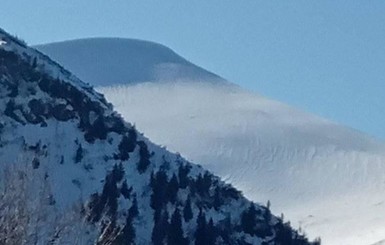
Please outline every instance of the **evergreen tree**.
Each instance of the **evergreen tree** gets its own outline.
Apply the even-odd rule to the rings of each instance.
[[[151,185],[153,192],[151,196],[151,206],[153,209],[157,209],[162,207],[165,202],[164,203],[165,196],[165,192],[168,184],[167,175],[164,171],[160,170],[155,174],[151,174]]]
[[[204,172],[206,173],[202,176],[203,175],[199,174],[195,182],[196,191],[199,195],[203,196],[207,196],[209,195],[209,191],[212,184],[212,177],[208,172]]]
[[[131,245],[135,244],[135,240],[136,234],[135,229],[132,223],[133,220],[128,217],[127,217],[125,226],[124,226],[122,230],[119,234],[116,239],[113,243],[113,245],[123,245],[121,244],[127,245]]]
[[[113,218],[115,217],[117,210],[118,204],[117,200],[120,194],[116,184],[116,182],[111,173],[106,177],[106,181],[103,190],[102,195],[102,199],[106,199],[107,209],[108,207],[107,214],[108,214]]]
[[[129,199],[130,197],[130,195],[132,191],[132,187],[128,188],[127,182],[125,179],[123,183],[120,191],[123,196],[125,199]]]
[[[160,170],[155,174],[151,173],[151,183],[150,183],[153,192],[151,196],[151,206],[155,211],[155,218],[158,219],[161,211],[163,207],[166,202],[166,194],[165,192],[167,188],[168,182],[166,173],[162,170]]]
[[[207,226],[207,244],[210,245],[215,245],[215,244],[217,237],[217,232],[212,218],[210,218],[210,220]]]
[[[272,216],[271,212],[269,208],[266,208],[264,211],[263,215],[264,219],[266,222],[270,222]]]
[[[193,217],[193,214],[191,206],[191,201],[190,197],[188,197],[185,204],[184,211],[183,209],[183,214],[185,222],[189,222]]]
[[[139,214],[138,205],[136,196],[134,196],[133,202],[131,207],[130,208],[128,212],[128,218],[130,218],[132,220]]]
[[[178,172],[179,184],[181,189],[185,189],[188,185],[189,181],[188,175],[190,171],[190,167],[186,165],[185,167],[182,163],[181,163],[179,167]]]
[[[197,219],[197,228],[195,234],[195,245],[215,245],[215,244],[217,237],[217,232],[213,221],[211,217],[209,223],[206,222],[206,218],[204,213],[201,209]]]
[[[124,168],[122,164],[123,163],[119,163],[119,165],[115,164],[113,168],[112,173],[116,181],[116,182],[120,182],[123,178],[125,173]]]
[[[184,235],[181,216],[179,211],[176,207],[175,211],[172,216],[170,225],[168,231],[167,240],[167,244],[170,245],[187,245],[188,243],[187,239],[184,236]]]
[[[271,210],[270,209],[271,204],[270,200],[268,200],[266,205],[267,209]]]
[[[226,218],[222,221],[221,222],[219,229],[217,229],[217,235],[221,237],[224,244],[230,244],[231,239],[230,235],[234,229],[231,221],[231,214],[227,214]]]
[[[133,227],[133,222],[139,213],[138,209],[138,205],[136,196],[134,196],[133,202],[129,210],[128,211],[128,217],[127,215],[126,223],[122,230],[117,237],[114,243],[114,245],[118,245],[125,244],[130,245],[135,244],[135,239],[136,235],[134,225]]]
[[[148,150],[146,143],[143,141],[139,141],[137,142],[140,148],[139,149],[139,156],[140,158],[138,163],[137,164],[137,169],[141,174],[145,172],[150,164],[150,158],[151,156]]]
[[[166,208],[162,213],[162,214],[158,220],[155,220],[155,215],[154,218],[154,225],[152,233],[152,241],[153,245],[163,245],[165,241],[168,232],[169,226],[169,221],[168,223],[169,216]]]
[[[217,187],[216,186],[214,194],[214,198],[213,205],[214,209],[218,211],[223,202],[222,197],[221,199],[220,189],[221,188]]]
[[[248,209],[242,212],[241,221],[242,230],[246,233],[252,235],[256,234],[255,233],[256,219],[257,212],[255,208],[255,205],[252,203]]]
[[[207,239],[206,228],[207,224],[206,223],[206,218],[204,213],[201,208],[198,216],[197,219],[197,228],[195,234],[195,245],[206,245],[207,243],[206,237]]]
[[[176,204],[175,203],[177,199],[177,195],[179,187],[179,184],[176,175],[174,174],[171,179],[169,183],[168,184],[166,194],[168,202],[169,200],[172,204]]]
[[[203,177],[204,187],[205,189],[209,190],[213,183],[212,181],[214,180],[212,178],[214,177],[207,171],[206,171]]]
[[[205,186],[204,188],[204,183],[203,179],[202,174],[199,174],[195,181],[195,189],[196,193],[202,196],[206,193]]]
[[[130,129],[128,132],[128,136],[123,136],[121,141],[118,146],[119,154],[117,157],[122,160],[125,161],[129,159],[129,153],[134,151],[136,144],[136,134],[135,129]]]
[[[292,232],[290,228],[290,223],[283,223],[281,222],[276,225],[276,229],[275,242],[278,244],[283,244],[287,243],[288,244],[292,244]]]

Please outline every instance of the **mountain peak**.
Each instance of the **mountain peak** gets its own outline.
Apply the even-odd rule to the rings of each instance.
[[[22,172],[13,170],[15,181],[24,181],[30,172],[32,183],[24,193],[32,198],[32,204],[25,206],[27,218],[17,220],[26,233],[18,234],[16,229],[11,229],[12,237],[22,237],[29,245],[32,238],[35,244],[62,244],[69,239],[80,240],[80,244],[167,244],[171,245],[196,244],[310,244],[305,237],[290,228],[289,224],[271,214],[269,208],[250,202],[238,191],[198,165],[193,164],[153,143],[120,117],[105,100],[103,96],[99,94],[49,58],[2,31],[0,37],[5,43],[0,49],[0,155],[2,160],[1,169],[5,169],[13,163],[18,165],[20,155],[25,166]],[[55,224],[63,218],[57,215],[57,210],[76,205],[82,207],[72,215],[78,221],[67,226],[69,235],[61,235],[61,230]],[[17,207],[14,214],[11,207],[0,209],[0,217],[17,217],[19,201],[12,203],[5,188],[0,194],[3,202]],[[42,175],[40,185],[33,185],[38,179],[33,176]],[[89,228],[77,230],[79,222]],[[33,211],[37,205],[39,209],[39,216]],[[14,188],[25,187],[15,184]],[[6,182],[10,177],[0,179]]]
[[[224,82],[220,77],[191,63],[177,54],[168,47],[152,42],[134,39],[114,38],[88,38],[54,43],[36,46],[37,49],[48,55],[60,63],[66,64],[67,68],[73,72],[84,81],[91,83],[96,86],[101,86],[129,84],[152,81],[152,82],[173,81],[178,81],[186,79],[199,81]],[[102,71],[109,70],[108,74],[98,71]]]
[[[385,238],[382,229],[385,223],[378,220],[378,214],[385,214],[385,185],[383,173],[385,169],[385,144],[363,133],[286,105],[243,90],[238,87],[225,86],[221,83],[213,84],[205,81],[201,83],[190,82],[184,83],[146,83],[123,86],[98,87],[126,119],[136,123],[138,129],[157,142],[172,150],[177,151],[194,162],[198,162],[237,187],[248,197],[256,201],[272,201],[274,211],[282,212],[296,225],[300,225],[305,228],[309,236],[317,236],[321,234],[323,241],[329,244],[355,244],[374,243]],[[79,61],[83,57],[74,57],[63,63],[66,67]],[[110,70],[101,67],[97,72],[106,75],[105,79],[109,81]],[[131,57],[130,63],[136,63],[135,57]],[[362,202],[363,195],[366,201]]]

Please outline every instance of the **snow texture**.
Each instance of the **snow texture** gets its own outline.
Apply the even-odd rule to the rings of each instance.
[[[22,162],[29,163],[49,181],[52,189],[55,208],[62,209],[79,202],[86,202],[85,211],[98,230],[106,226],[122,232],[122,227],[128,224],[128,212],[134,205],[134,196],[137,201],[139,214],[130,220],[136,231],[136,244],[150,244],[151,234],[154,224],[154,210],[151,206],[151,196],[154,192],[151,188],[154,173],[166,171],[166,178],[170,179],[182,166],[190,169],[186,175],[189,184],[183,188],[178,186],[175,203],[167,202],[165,207],[170,212],[183,208],[187,196],[192,197],[193,213],[195,218],[201,208],[206,214],[207,219],[212,218],[215,225],[219,227],[224,220],[229,219],[231,232],[226,234],[234,245],[236,241],[247,241],[251,244],[259,245],[263,243],[277,240],[279,232],[283,231],[281,220],[271,215],[268,209],[260,205],[255,205],[257,215],[252,217],[259,222],[255,229],[264,233],[246,234],[241,227],[241,213],[254,204],[242,197],[240,193],[199,166],[186,161],[178,154],[174,154],[154,144],[141,134],[129,123],[125,123],[106,101],[102,95],[97,93],[59,65],[41,53],[28,47],[22,42],[9,35],[0,29],[0,38],[8,43],[0,47],[1,62],[0,67],[0,156],[2,164]],[[186,237],[193,241],[196,225],[183,222]],[[210,183],[207,188],[198,188],[193,192],[193,186],[202,176],[206,176],[205,184]],[[127,198],[121,193],[125,180],[131,189],[133,197]],[[217,189],[222,198],[219,209],[213,208],[213,199]],[[98,239],[114,238],[114,233],[106,228]],[[122,164],[123,176],[118,177],[115,167]],[[84,233],[85,241],[92,241],[94,233]],[[139,164],[144,161],[145,167],[139,171]],[[141,98],[143,103],[148,98]],[[289,234],[293,234],[289,228]]]
[[[82,77],[91,80],[96,72],[106,83],[99,82],[94,85],[111,85],[98,88],[115,106],[125,119],[136,124],[138,129],[155,141],[176,152],[180,152],[190,160],[201,164],[237,187],[252,200],[266,202],[270,200],[274,211],[283,213],[296,226],[302,226],[311,237],[321,235],[324,244],[338,245],[343,244],[354,245],[373,244],[384,239],[385,216],[385,144],[362,133],[252,93],[227,83],[213,83],[210,77],[193,78],[189,81],[190,73],[185,73],[183,79],[172,77],[161,77],[164,83],[154,83],[154,79],[146,74],[153,71],[153,65],[146,66],[135,58],[141,57],[141,49],[135,47],[135,56],[131,56],[131,51],[121,47],[106,67],[99,67],[95,70],[82,67],[97,67],[99,62],[110,55],[103,47],[116,47],[116,42],[124,42],[120,40],[99,39],[95,40],[65,42],[37,47],[51,55]],[[121,66],[123,61],[133,67],[137,61],[140,65],[136,77],[127,77],[126,71],[112,70],[107,67]],[[151,58],[160,63],[164,56],[154,50],[151,54],[145,53],[144,57]],[[94,60],[88,58],[91,53],[98,58]],[[81,48],[83,55],[76,55]],[[144,77],[150,82],[145,84]],[[183,66],[182,62],[174,66]],[[145,45],[137,41],[137,45]],[[126,47],[132,48],[132,43]],[[139,82],[143,84],[131,85]]]
[[[191,83],[163,84],[146,83],[135,86],[100,88],[126,119],[136,124],[141,131],[170,150],[180,152],[190,160],[201,164],[241,190],[249,199],[266,202],[270,199],[274,212],[283,212],[294,225],[303,227],[311,237],[320,235],[325,244],[370,244],[385,237],[383,230],[385,223],[378,214],[385,214],[385,149],[383,144],[361,133],[294,109],[285,105],[233,87]]]

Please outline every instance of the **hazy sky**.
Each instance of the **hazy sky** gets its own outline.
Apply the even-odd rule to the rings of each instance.
[[[137,38],[155,41],[164,44],[191,61],[232,81],[266,96],[280,100],[317,114],[385,139],[385,0],[342,1],[334,0],[273,1],[242,0],[238,1],[219,0],[66,0],[0,0],[0,26],[9,32],[20,36],[30,44],[36,44],[69,39],[100,36]]]

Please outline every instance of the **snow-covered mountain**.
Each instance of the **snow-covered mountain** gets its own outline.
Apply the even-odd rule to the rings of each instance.
[[[273,211],[282,212],[296,225],[303,226],[310,236],[321,236],[325,244],[346,245],[373,244],[384,239],[385,215],[385,144],[371,138],[362,133],[244,90],[228,83],[212,83],[210,78],[189,82],[187,73],[183,80],[167,80],[162,83],[151,82],[131,85],[132,81],[127,80],[128,85],[124,85],[125,74],[113,74],[119,77],[119,85],[107,86],[99,88],[128,121],[136,123],[138,128],[152,139],[173,151],[180,152],[190,160],[201,164],[237,187],[251,199],[257,201],[271,200]],[[82,63],[82,56],[78,56],[69,49],[65,53],[39,46],[39,48],[63,63],[68,68],[76,61]],[[97,47],[88,40],[88,52],[103,60],[104,52],[99,53]],[[123,48],[115,58],[116,63],[123,59],[130,59],[130,53],[125,53]],[[56,44],[56,49],[68,48],[68,43]],[[109,69],[96,71],[109,75]],[[104,46],[111,46],[109,40],[105,40]],[[81,70],[80,65],[73,70]],[[92,76],[91,72],[83,77]],[[142,72],[146,74],[144,66]]]
[[[178,55],[167,47],[151,42],[132,39],[104,38],[96,38],[92,39],[85,39],[61,42],[35,46],[41,51],[48,54],[61,64],[65,64],[65,67],[77,75],[81,80],[96,86],[104,86],[114,84],[118,84],[137,83],[147,81],[184,80],[182,79],[195,80],[208,80],[218,82],[224,82],[220,77],[193,64]],[[122,57],[122,53],[127,54]]]
[[[152,244],[309,244],[304,237],[293,230],[279,218],[273,216],[268,208],[250,202],[235,189],[199,166],[186,161],[182,157],[152,143],[118,115],[104,97],[43,54],[29,47],[0,29],[0,149],[1,169],[6,172],[0,183],[0,243],[8,244]],[[65,221],[70,212],[63,211],[76,204],[80,204],[79,212],[72,211],[64,234],[63,227],[55,225]],[[22,198],[15,198],[18,188],[23,188]],[[33,205],[26,205],[31,197]],[[31,185],[38,182],[42,185]],[[65,216],[57,216],[59,212]]]

